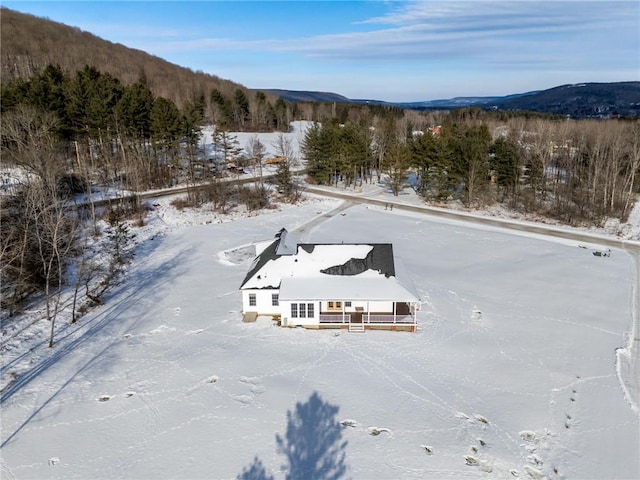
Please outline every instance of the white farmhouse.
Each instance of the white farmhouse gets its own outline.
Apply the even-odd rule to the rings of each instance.
[[[278,320],[281,326],[315,328],[347,328],[352,331],[363,331],[367,329],[378,329],[415,331],[416,325],[415,315],[419,307],[418,298],[397,279],[392,245],[375,243],[359,244],[313,244],[299,243],[295,235],[282,228],[274,241],[260,248],[241,286],[244,320],[250,321],[261,315],[270,316]]]

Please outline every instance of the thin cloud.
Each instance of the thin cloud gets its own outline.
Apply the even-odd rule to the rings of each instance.
[[[508,22],[513,27],[535,23],[541,27],[559,22],[566,25],[578,24],[586,27],[585,22],[598,24],[604,19],[615,17],[620,19],[633,15],[638,15],[638,6],[636,1],[535,0],[507,1],[503,0],[471,1],[443,1],[437,2],[414,2],[402,3],[395,9],[385,15],[363,20],[361,24],[401,25],[424,24],[462,30],[469,29],[500,30],[502,24]]]
[[[214,38],[173,42],[161,42],[153,45],[154,51],[173,52],[189,50],[205,51],[219,49],[279,53],[296,53],[311,58],[357,61],[392,61],[451,58],[460,58],[497,64],[507,64],[510,57],[519,57],[519,63],[554,64],[563,61],[553,51],[581,53],[586,57],[590,50],[601,51],[608,45],[617,50],[638,51],[637,27],[638,7],[636,2],[512,1],[461,2],[420,2],[403,4],[385,16],[367,19],[361,23],[381,26],[365,32],[348,32],[289,39],[266,39],[246,41],[229,38]],[[539,60],[541,49],[547,50],[547,61]],[[608,42],[601,34],[608,31],[610,35]],[[621,63],[630,61],[621,56]],[[628,42],[620,42],[620,35]]]
[[[112,38],[149,39],[164,39],[183,38],[193,33],[191,31],[172,28],[161,28],[151,25],[146,25],[140,22],[133,25],[129,23],[109,23],[100,22],[96,23],[85,23],[81,29],[103,38]]]

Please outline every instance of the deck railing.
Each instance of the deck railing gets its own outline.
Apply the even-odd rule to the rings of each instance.
[[[357,323],[370,324],[415,324],[415,318],[411,315],[376,314],[367,315],[365,312],[362,316],[362,321]],[[319,314],[319,323],[346,324],[351,323],[351,314],[346,313],[344,314],[339,313],[335,314]]]
[[[350,321],[351,315],[346,313],[344,315],[340,313],[338,314],[320,314],[319,319],[320,323],[349,323]]]
[[[410,315],[396,315],[394,318],[394,314],[374,314],[367,316],[363,314],[363,322],[366,323],[415,323],[414,318]]]

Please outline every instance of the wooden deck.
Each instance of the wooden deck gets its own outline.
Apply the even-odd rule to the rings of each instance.
[[[396,304],[396,308],[395,316],[393,312],[368,312],[362,311],[348,312],[321,311],[319,317],[320,324],[346,324],[353,323],[376,324],[415,324],[415,319],[411,312],[409,304],[400,302]]]
[[[358,326],[357,331],[372,330],[384,330],[415,331],[416,327],[416,321],[414,316],[410,313],[409,304],[398,304],[396,308],[396,315],[391,312],[366,312],[360,311],[345,313],[347,312],[320,312],[319,319],[319,325],[309,328],[329,329],[331,328],[355,330],[354,326]]]
[[[361,327],[360,331],[375,330],[416,332],[417,326],[415,322],[410,323],[408,322],[405,323],[380,323],[376,324],[372,323],[360,323],[356,324],[352,323],[324,323],[311,326],[305,326],[305,328],[312,329],[340,329],[349,330],[351,325],[352,331],[355,324]]]
[[[399,314],[395,315],[387,313],[378,312],[367,315],[366,313],[360,315],[348,314],[326,314],[324,313],[320,314],[319,322],[322,324],[337,324],[360,323],[370,324],[391,323],[416,323],[414,318],[411,314],[403,315]]]

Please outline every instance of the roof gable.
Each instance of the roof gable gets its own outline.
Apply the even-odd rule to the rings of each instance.
[[[335,265],[325,269],[321,270],[321,273],[332,275],[350,276],[359,274],[369,270],[374,270],[386,277],[395,276],[395,273],[392,244],[371,244],[372,248],[365,258],[352,258],[340,265]]]
[[[276,236],[277,238],[262,251],[254,260],[240,287],[242,289],[278,289],[283,278],[312,278],[345,277],[389,278],[395,276],[395,270],[392,244],[300,244],[294,235],[283,229]]]
[[[279,240],[278,238],[268,246],[257,256],[255,258],[240,287],[243,288],[248,281],[252,278],[270,261],[277,259],[279,256],[276,252]]]

